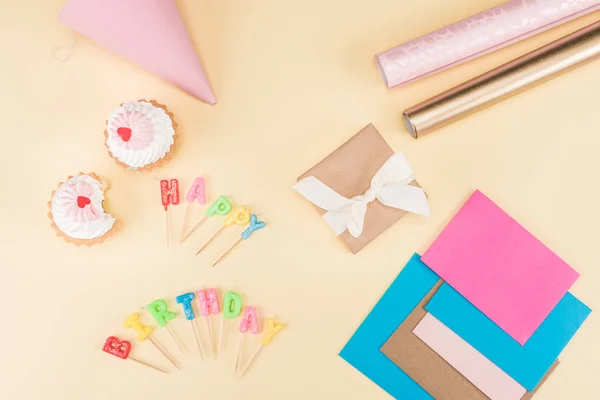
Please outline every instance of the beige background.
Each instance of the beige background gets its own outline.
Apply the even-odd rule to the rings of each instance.
[[[336,355],[413,252],[422,250],[474,188],[481,188],[582,274],[572,291],[593,308],[600,308],[598,234],[600,215],[598,181],[600,62],[593,63],[422,139],[412,140],[400,124],[400,111],[410,105],[598,19],[597,13],[402,89],[388,91],[375,73],[373,54],[500,3],[496,0],[362,1],[328,0],[178,0],[180,7],[218,97],[218,106],[207,106],[81,37],[73,59],[61,64],[50,57],[51,47],[70,42],[69,30],[55,21],[64,0],[0,0],[1,173],[2,191],[0,250],[2,311],[0,393],[1,399],[310,399],[387,399],[387,395]],[[430,196],[433,216],[429,219],[413,216],[403,220],[356,256],[349,254],[322,222],[313,207],[291,190],[295,178],[371,121],[395,149],[404,152],[413,165],[417,177]],[[288,325],[241,381],[231,371],[234,326],[224,356],[202,362],[196,354],[183,358],[165,331],[158,331],[156,337],[183,363],[184,371],[166,377],[99,351],[104,339],[112,333],[133,340],[133,333],[120,328],[123,320],[131,311],[152,300],[211,285],[238,290],[265,314],[275,314]],[[209,178],[210,197],[227,193],[261,215],[270,226],[233,252],[219,268],[209,269],[210,262],[236,238],[237,230],[228,231],[199,258],[193,251],[218,225],[215,220],[182,246],[166,251],[157,178],[178,177],[186,189],[197,174]],[[180,124],[181,138],[174,159],[156,173],[127,173],[108,158],[103,143],[104,120],[121,101],[143,97],[155,98],[168,105]],[[54,237],[46,218],[48,196],[58,183],[78,171],[94,171],[110,181],[109,208],[125,225],[118,236],[94,248],[77,248]],[[538,399],[598,399],[599,322],[594,313],[561,357],[562,363],[539,394]],[[169,367],[149,342],[134,346],[135,355]],[[195,350],[191,328],[182,317],[172,324],[191,350]],[[179,227],[183,206],[173,212],[175,226]]]

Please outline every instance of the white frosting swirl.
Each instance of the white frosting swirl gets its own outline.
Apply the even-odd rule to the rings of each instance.
[[[106,142],[109,151],[115,158],[132,168],[140,168],[153,163],[163,158],[169,151],[174,142],[175,131],[173,127],[173,122],[165,110],[145,101],[130,101],[115,109],[109,117],[107,125],[108,136]],[[151,137],[148,144],[140,148],[133,148],[118,135],[117,130],[124,118],[127,118],[133,114],[135,119],[140,114],[149,119],[151,127]],[[136,131],[134,127],[132,135],[136,135]]]
[[[69,179],[60,186],[55,192],[52,199],[51,213],[55,224],[61,231],[70,237],[77,239],[94,239],[105,235],[113,226],[115,222],[115,218],[104,212],[102,203],[105,198],[101,182],[88,175],[79,175]],[[83,196],[90,201],[84,208],[87,213],[82,212],[83,209],[77,206],[78,196]]]

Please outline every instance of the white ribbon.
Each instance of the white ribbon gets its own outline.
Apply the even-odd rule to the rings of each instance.
[[[362,235],[365,217],[369,203],[376,200],[387,206],[422,215],[429,216],[430,210],[425,192],[421,188],[409,185],[414,179],[410,165],[402,154],[396,153],[390,157],[374,176],[371,181],[371,187],[363,194],[349,199],[342,196],[313,176],[302,179],[293,187],[297,192],[319,207],[328,212],[322,216],[327,223],[338,236],[347,229],[352,236],[356,238]]]

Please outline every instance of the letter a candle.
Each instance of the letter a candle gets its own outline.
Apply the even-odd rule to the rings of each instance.
[[[275,335],[277,333],[283,329],[285,326],[277,322],[272,318],[267,319],[267,333],[263,337],[259,346],[251,357],[247,363],[238,375],[241,378],[246,370],[249,368],[254,360],[259,354],[263,347],[267,346]]]
[[[247,306],[241,321],[239,328],[240,336],[239,334],[238,342],[235,354],[235,359],[234,370],[237,374],[241,359],[240,360],[243,349],[243,344],[245,336],[249,329],[254,335],[260,333],[259,322],[256,308],[252,306]]]
[[[202,205],[206,204],[206,198],[205,179],[201,177],[197,177],[191,187],[186,197],[186,204],[183,218],[181,228],[181,232],[179,238],[179,242],[182,243],[184,239],[185,231],[190,205],[197,201],[198,203]]]

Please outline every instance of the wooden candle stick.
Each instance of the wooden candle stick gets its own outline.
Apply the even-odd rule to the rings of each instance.
[[[227,226],[225,225],[223,225],[220,229],[213,234],[205,243],[197,252],[196,255],[197,255],[201,252],[218,236]]]
[[[274,319],[270,318],[267,321],[267,332],[262,339],[261,343],[250,358],[249,360],[239,373],[238,376],[241,378],[247,369],[248,369],[264,347],[270,344],[270,342],[274,335],[283,329],[284,325],[277,323]]]
[[[211,320],[211,314],[218,315],[221,311],[218,299],[218,294],[217,289],[213,288],[209,289],[204,289],[200,290],[196,293],[200,309],[200,312],[205,319],[206,327],[210,343],[210,354],[214,357],[216,357]]]
[[[243,231],[240,238],[224,253],[213,263],[212,267],[216,266],[219,262],[225,258],[236,246],[244,240],[246,240],[251,236],[253,232],[265,227],[267,225],[261,221],[259,222],[256,215],[252,214],[250,218],[249,227]]]
[[[168,309],[167,303],[162,299],[158,299],[147,305],[148,310],[152,315],[160,327],[165,327],[168,332],[176,344],[180,349],[185,356],[186,354],[185,348],[182,343],[178,337],[174,333],[167,324],[167,322],[175,318],[177,314],[170,311]]]
[[[204,351],[199,334],[198,333],[196,325],[194,321],[196,317],[193,307],[192,303],[195,296],[193,292],[189,292],[180,295],[176,297],[176,303],[181,304],[184,310],[185,319],[189,320],[192,326],[199,351],[202,359],[204,359]]]
[[[224,229],[233,225],[238,225],[242,226],[247,225],[250,221],[250,214],[248,210],[245,206],[238,206],[233,212],[225,221],[223,226],[200,248],[196,254],[197,255],[209,245]]]
[[[151,336],[154,330],[150,327],[142,325],[139,320],[139,313],[136,312],[129,315],[124,322],[123,326],[126,328],[130,328],[136,331],[138,335],[135,339],[141,342],[147,339],[149,339],[152,344],[178,369],[181,369],[177,363]]]
[[[242,308],[242,299],[240,295],[232,291],[227,291],[224,296],[222,311],[222,317],[220,333],[219,348],[219,353],[221,353],[224,345],[224,340],[226,328],[226,320],[231,319],[235,319],[240,315]]]
[[[230,213],[233,208],[231,202],[224,196],[220,196],[206,211],[204,216],[181,238],[180,242],[182,242],[190,236],[210,217],[217,215],[226,216]]]
[[[181,243],[188,237],[193,233],[193,231],[186,235],[185,234],[185,230],[187,223],[188,216],[191,205],[196,201],[201,205],[206,204],[205,179],[201,177],[197,177],[191,187],[186,197],[186,201],[187,201],[181,226],[181,231],[179,237],[179,242]],[[197,229],[198,225],[192,229],[194,230]]]
[[[181,368],[179,365],[169,353],[150,336],[148,338],[153,345],[178,369],[181,370]]]
[[[238,373],[238,369],[241,364],[241,360],[243,352],[244,342],[245,338],[245,334],[250,330],[254,334],[258,334],[260,330],[259,326],[259,322],[256,308],[252,306],[248,306],[245,310],[244,314],[241,320],[239,328],[240,336],[239,336],[234,359],[235,360],[234,367],[235,372]]]

